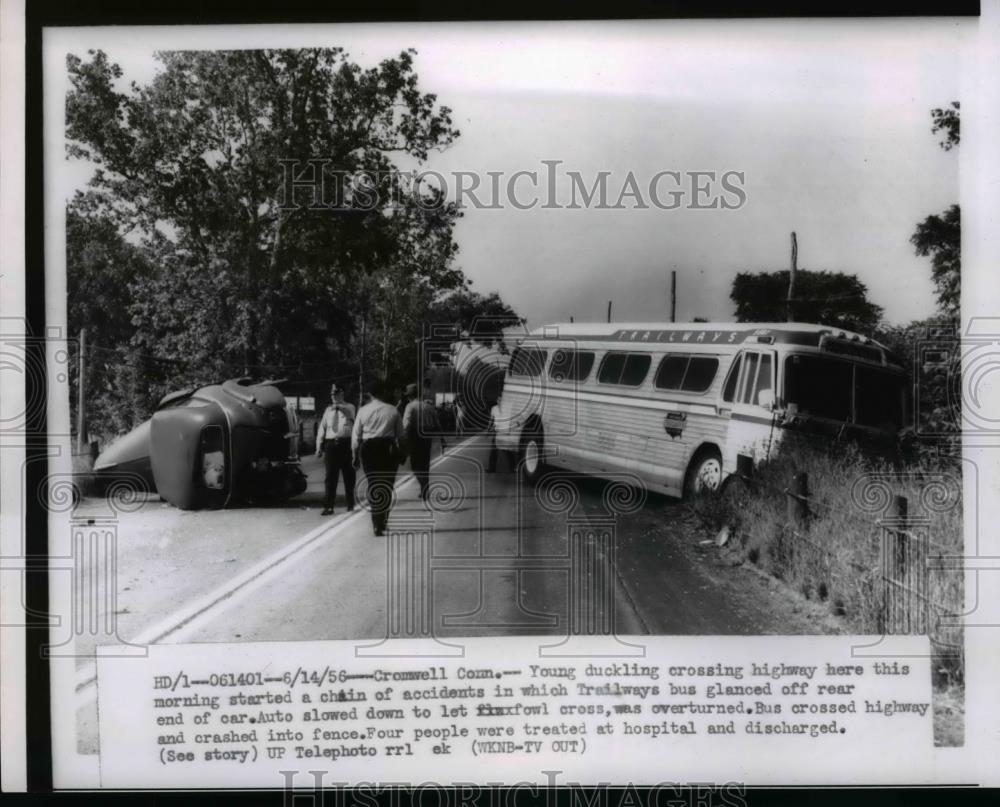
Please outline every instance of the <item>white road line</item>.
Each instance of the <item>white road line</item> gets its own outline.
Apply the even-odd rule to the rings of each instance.
[[[211,610],[230,604],[237,592],[241,595],[240,599],[269,582],[280,571],[279,567],[288,561],[316,550],[338,536],[344,527],[367,512],[358,507],[354,512],[348,513],[325,523],[294,542],[267,556],[250,568],[131,638],[128,643],[139,646],[159,643],[186,627],[194,627],[208,621]],[[80,696],[89,691],[81,705],[85,705],[93,695],[93,685],[96,681],[96,663],[87,663],[76,672],[76,691]],[[453,445],[431,462],[431,469],[457,453],[459,449],[473,441],[479,435],[472,435]],[[410,471],[395,482],[394,489],[399,490],[416,479]]]

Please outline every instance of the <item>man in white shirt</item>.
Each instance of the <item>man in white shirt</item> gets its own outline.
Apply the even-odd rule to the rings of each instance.
[[[345,402],[343,390],[334,383],[331,388],[331,404],[326,408],[320,421],[316,439],[316,454],[325,458],[325,500],[322,515],[327,516],[333,514],[335,497],[340,473],[344,476],[345,497],[348,511],[353,511],[356,476],[352,458],[351,438],[355,421],[355,406]]]
[[[352,436],[352,448],[355,458],[360,458],[368,484],[368,503],[376,536],[384,535],[394,495],[394,483],[397,469],[403,456],[401,445],[403,436],[401,416],[394,405],[384,402],[388,395],[384,385],[376,385],[371,391],[373,400],[361,407],[354,425]]]

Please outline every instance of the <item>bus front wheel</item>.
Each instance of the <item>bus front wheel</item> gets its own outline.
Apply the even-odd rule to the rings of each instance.
[[[706,493],[718,491],[722,481],[722,455],[717,449],[711,448],[700,451],[694,458],[689,466],[685,481],[685,497],[688,498]]]
[[[534,484],[540,480],[544,472],[544,463],[543,459],[544,441],[541,432],[533,432],[522,437],[521,446],[521,460],[525,478],[529,483]]]

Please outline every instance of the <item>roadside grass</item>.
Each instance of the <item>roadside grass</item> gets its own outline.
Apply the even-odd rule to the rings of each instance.
[[[893,493],[908,498],[910,530],[928,535],[927,587],[928,604],[910,596],[907,606],[914,612],[924,606],[932,652],[932,674],[936,691],[950,692],[948,714],[961,720],[961,708],[954,708],[964,682],[964,642],[959,620],[964,608],[963,571],[934,569],[933,558],[963,553],[961,469],[956,458],[927,455],[902,466],[867,458],[852,444],[839,444],[835,448],[785,440],[770,459],[757,465],[749,491],[737,484],[728,485],[720,495],[700,497],[693,506],[715,529],[729,528],[728,550],[736,559],[753,564],[816,602],[824,602],[856,634],[882,634],[886,588],[880,563],[881,519]],[[810,517],[804,525],[796,524],[789,511],[787,490],[801,471],[808,475]],[[936,738],[954,738],[957,730],[952,726]]]

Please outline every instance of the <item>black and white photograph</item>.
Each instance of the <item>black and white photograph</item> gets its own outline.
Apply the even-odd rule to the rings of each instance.
[[[964,125],[976,111],[976,17],[849,20],[669,20],[48,28],[43,34],[46,375],[47,379],[49,599],[62,618],[48,627],[55,787],[294,786],[326,771],[331,783],[436,777],[450,761],[467,782],[546,781],[545,770],[589,771],[646,785],[710,774],[716,783],[811,784],[982,781],[986,770],[948,766],[968,747],[965,626],[986,576],[969,585],[965,560],[980,553],[985,465],[967,447],[996,420],[984,409],[1000,320],[971,319],[963,268],[962,202],[970,198]],[[912,759],[882,760],[865,743],[897,743]]]

